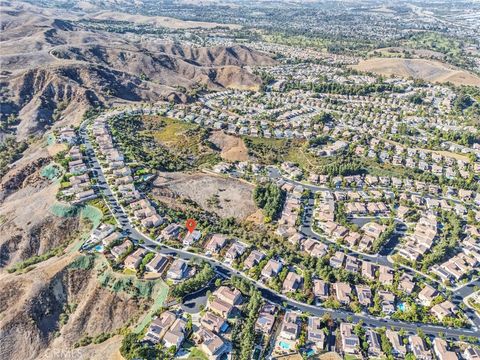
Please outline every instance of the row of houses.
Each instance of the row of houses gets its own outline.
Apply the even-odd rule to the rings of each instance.
[[[105,168],[104,172],[109,183],[114,187],[116,193],[120,200],[126,203],[135,220],[145,229],[156,228],[164,223],[164,219],[158,214],[156,210],[150,203],[148,199],[142,197],[138,190],[135,187],[132,171],[125,161],[124,155],[117,148],[109,131],[105,116],[99,116],[92,125],[92,133],[98,146],[100,154],[101,162]]]
[[[405,190],[404,194],[408,195],[409,192],[422,193],[427,193],[424,198],[430,198],[443,196],[448,199],[462,202],[474,205],[480,205],[480,194],[470,190],[462,189],[458,189],[448,186],[442,187],[435,184],[431,184],[407,178],[402,179],[400,178],[383,176],[379,177],[371,175],[333,176],[311,173],[308,177],[308,181],[313,184],[320,185],[327,185],[332,183],[334,187],[346,186],[365,187],[367,190],[359,191],[347,191],[349,199],[354,200],[359,199],[368,200],[372,198],[383,198],[388,194],[391,187]],[[377,188],[378,194],[372,195],[373,188]],[[383,196],[380,188],[388,189],[388,191],[383,190]]]
[[[69,186],[62,190],[62,194],[68,198],[72,204],[79,204],[87,201],[96,198],[97,194],[93,188],[89,174],[89,170],[79,146],[73,145],[69,150],[67,154],[68,162],[68,180]],[[71,140],[74,142],[77,140]]]
[[[347,244],[349,247],[353,248],[358,247],[359,250],[365,252],[373,252],[372,247],[375,241],[381,237],[383,233],[387,230],[387,226],[374,222],[369,222],[363,225],[358,232],[351,230],[344,226],[333,221],[318,221],[317,224],[320,229],[324,232],[327,237],[335,241]],[[323,215],[322,210],[320,210],[320,217]]]
[[[437,359],[442,360],[450,360],[461,359],[455,350],[451,350],[444,339],[437,337],[433,339],[431,349],[428,348],[426,342],[418,335],[402,336],[399,332],[389,329],[381,330],[391,346],[392,355],[396,358],[403,358],[409,353],[413,354],[416,359],[427,360]],[[300,336],[303,321],[300,313],[288,310],[283,317],[275,343],[273,356],[284,356],[295,353]],[[355,330],[355,324],[343,322],[337,327],[337,352],[346,355],[361,356],[361,340]],[[315,349],[317,353],[323,351],[325,346],[326,334],[332,330],[320,317],[309,316],[306,334],[305,347]],[[380,332],[368,327],[365,331],[365,337],[368,347],[368,357],[379,358],[386,355],[381,348],[385,346],[382,342]],[[480,350],[472,347],[467,347],[462,355],[464,359],[477,359],[480,355]]]

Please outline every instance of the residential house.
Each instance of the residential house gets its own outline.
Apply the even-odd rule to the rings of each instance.
[[[281,262],[276,260],[270,259],[262,270],[261,272],[261,276],[266,279],[270,279],[276,277],[280,272],[283,266]]]
[[[221,300],[224,301],[233,306],[240,304],[242,301],[242,297],[241,293],[238,289],[234,288],[233,290],[226,286],[220,286],[216,291],[211,294],[215,296]]]
[[[211,331],[204,328],[200,326],[200,330],[195,333],[195,337],[199,344],[199,348],[202,352],[206,354],[209,360],[216,360],[221,358],[224,354],[228,352],[230,348],[229,343],[225,341],[220,337]]]
[[[166,268],[168,265],[169,261],[168,257],[165,256],[160,254],[156,254],[146,265],[146,267],[147,271],[159,273],[163,273],[163,272]]]
[[[232,313],[235,307],[231,304],[224,301],[215,296],[213,296],[207,300],[207,309],[220,316],[223,318],[227,319]]]
[[[298,337],[300,332],[300,320],[297,313],[292,311],[286,311],[280,330],[279,335],[282,339],[287,340],[295,341]]]
[[[107,236],[102,239],[102,244],[105,248],[106,247],[110,246],[115,243],[120,239],[122,238],[122,234],[120,232],[116,231]]]
[[[188,266],[187,262],[181,259],[175,259],[172,263],[170,267],[167,272],[167,279],[169,279],[173,281],[174,282],[178,282],[184,279],[188,271]]]
[[[126,239],[123,243],[117,246],[113,247],[110,251],[111,253],[117,260],[128,251],[132,251],[131,250],[133,247],[133,243],[128,239]]]
[[[168,329],[172,326],[176,319],[176,315],[170,311],[165,311],[158,317],[153,319],[149,327],[145,336],[145,340],[149,341],[155,344],[160,343]]]
[[[232,243],[232,244],[225,254],[225,260],[229,262],[232,262],[239,257],[245,252],[247,248],[245,244],[244,244],[240,242],[236,241]]]
[[[362,263],[361,270],[362,276],[369,280],[375,280],[375,267],[373,263],[367,261],[363,261]]]
[[[349,354],[355,354],[359,352],[360,340],[358,336],[354,334],[354,325],[350,323],[343,323],[343,321],[340,325],[340,333],[342,348],[343,352]]]
[[[163,338],[163,344],[166,348],[175,347],[175,349],[179,349],[185,338],[186,324],[188,323],[183,319],[177,318],[173,324],[165,334]]]
[[[348,305],[349,304],[351,299],[350,298],[352,289],[348,283],[341,282],[333,283],[333,287],[335,291],[335,295],[337,300],[342,304],[344,305]]]
[[[186,246],[190,246],[197,242],[201,237],[201,232],[197,230],[195,230],[191,232],[187,232],[182,242],[183,245]]]
[[[418,297],[420,304],[424,305],[425,306],[430,306],[433,300],[437,295],[438,294],[436,289],[427,284],[423,289],[419,292]]]
[[[381,346],[381,340],[379,334],[370,329],[369,328],[366,332],[366,338],[367,342],[369,345],[368,350],[368,354],[373,357],[379,357],[383,354]]]
[[[227,241],[227,237],[224,235],[218,234],[214,234],[208,242],[205,247],[206,253],[207,255],[214,254],[218,254],[222,248],[226,245]]]
[[[389,267],[381,265],[379,267],[379,282],[386,285],[392,285],[394,280],[393,269]]]
[[[143,227],[144,226],[146,228],[150,228],[160,226],[164,221],[162,217],[160,215],[156,214],[152,214],[152,215],[145,218],[140,221]]]
[[[313,293],[317,301],[321,300],[325,300],[328,298],[329,294],[329,290],[328,283],[322,280],[318,279],[314,279],[313,282]]]
[[[381,299],[382,313],[389,315],[393,314],[395,311],[394,302],[395,304],[395,295],[392,293],[388,291],[382,290],[378,290],[377,293]]]
[[[469,347],[466,348],[462,355],[465,359],[466,360],[480,360],[480,349],[469,346]]]
[[[413,291],[415,287],[415,283],[413,280],[413,276],[405,273],[400,277],[399,282],[399,284],[398,289],[410,295]]]
[[[303,278],[299,275],[292,271],[290,271],[287,275],[283,283],[282,291],[285,293],[298,291],[297,290],[301,287],[303,280]]]
[[[312,317],[312,316],[308,318],[307,339],[309,342],[313,343],[314,347],[319,351],[322,351],[325,345],[325,338],[326,338],[324,330],[321,326],[322,321],[320,317]]]
[[[262,253],[256,250],[253,250],[249,255],[244,262],[244,268],[248,270],[257,265],[265,258],[265,254]]]
[[[210,312],[206,312],[200,319],[200,322],[201,326],[217,334],[224,332],[228,327],[228,325],[225,319],[225,318],[216,315]]]
[[[435,354],[438,359],[439,360],[458,360],[458,357],[454,351],[449,351],[447,347],[447,342],[443,339],[436,337],[433,341],[433,349]]]
[[[432,358],[432,354],[427,349],[424,342],[420,336],[416,335],[410,335],[409,338],[410,347],[414,355],[417,360],[431,360]]]
[[[255,325],[255,330],[263,333],[269,335],[272,331],[275,320],[276,306],[269,304],[264,304],[261,309]]]
[[[161,237],[164,239],[172,239],[176,240],[183,229],[179,224],[172,223],[172,224],[167,225],[161,232]]]
[[[125,268],[135,270],[137,269],[146,253],[146,249],[139,248],[136,250],[131,254],[126,257],[124,263]]]
[[[370,307],[372,303],[372,293],[370,287],[366,285],[356,285],[356,289],[358,300],[358,302],[362,305],[366,307]]]
[[[330,258],[329,263],[333,268],[340,268],[342,267],[345,260],[345,255],[343,252],[337,251],[336,251],[334,255]]]
[[[393,330],[387,329],[385,334],[392,346],[392,354],[397,357],[404,357],[406,354],[407,350],[399,334]]]
[[[455,314],[456,308],[454,304],[447,300],[439,304],[434,305],[431,309],[431,313],[435,316],[441,321],[446,317],[452,316]]]
[[[387,227],[384,225],[379,224],[374,222],[370,222],[364,225],[360,228],[364,231],[365,235],[366,235],[373,238],[374,239],[378,239],[381,235],[386,229]]]

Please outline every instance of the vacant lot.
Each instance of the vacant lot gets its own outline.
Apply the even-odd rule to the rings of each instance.
[[[411,77],[431,82],[441,82],[439,83],[451,82],[456,85],[465,85],[480,86],[480,78],[477,76],[466,71],[454,68],[437,61],[421,59],[385,58],[373,58],[362,61],[358,64],[351,67],[357,70],[371,72],[387,76],[394,75],[404,77]]]
[[[156,143],[166,147],[169,151],[188,163],[193,166],[200,167],[204,165],[211,165],[221,161],[220,156],[210,146],[206,141],[208,135],[208,131],[198,125],[160,116],[144,116],[143,120],[146,128],[143,132],[153,137]]]
[[[177,148],[184,148],[193,147],[197,145],[199,141],[196,137],[189,134],[189,130],[196,128],[196,125],[174,119],[158,116],[144,116],[144,123],[154,128],[151,130],[147,130],[155,139],[158,142],[168,147]]]
[[[222,159],[229,161],[247,161],[249,157],[248,156],[248,150],[245,144],[241,138],[227,134],[222,131],[214,131],[210,137],[209,140],[221,149],[221,155]]]
[[[153,191],[154,196],[160,197],[165,196],[177,196],[190,199],[194,201],[204,209],[215,213],[224,218],[231,217],[244,220],[257,210],[252,198],[253,186],[249,184],[233,179],[198,172],[192,174],[176,172],[161,172],[155,181]]]

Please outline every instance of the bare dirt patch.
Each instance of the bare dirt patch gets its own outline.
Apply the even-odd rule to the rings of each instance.
[[[438,61],[421,59],[385,58],[371,58],[371,59],[360,61],[360,63],[351,67],[357,70],[371,72],[387,76],[391,76],[412,77],[416,79],[422,79],[426,81],[443,83],[447,82],[451,82],[456,85],[465,85],[480,86],[480,77],[463,70],[451,67]]]
[[[64,144],[54,143],[56,144],[54,144],[47,146],[47,150],[50,156],[54,156],[60,152],[66,150],[67,148],[68,147]]]
[[[254,203],[252,194],[254,188],[252,185],[233,179],[202,173],[196,173],[190,174],[186,173],[174,172],[169,173],[161,172],[155,181],[152,192],[154,196],[158,198],[167,197],[174,198],[176,197],[187,198],[195,202],[204,209],[208,211],[213,212],[223,218],[232,217],[242,220],[247,218],[258,210]]]
[[[263,213],[261,209],[258,209],[256,212],[251,214],[246,220],[254,223],[258,225],[260,225],[264,224],[264,217]]]
[[[214,131],[209,139],[212,142],[221,149],[221,156],[224,160],[231,161],[246,161],[249,159],[248,154],[248,150],[242,139],[238,137],[226,134],[222,131]]]

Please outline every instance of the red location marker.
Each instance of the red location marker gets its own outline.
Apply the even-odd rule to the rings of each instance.
[[[186,224],[187,225],[185,225],[189,233],[192,233],[195,229],[197,224],[195,220],[193,219],[187,219]]]

